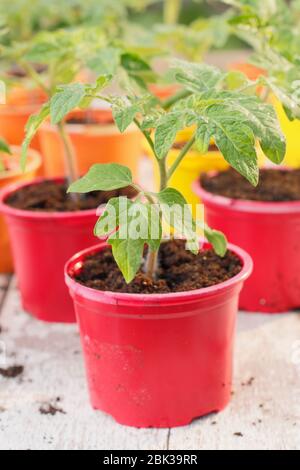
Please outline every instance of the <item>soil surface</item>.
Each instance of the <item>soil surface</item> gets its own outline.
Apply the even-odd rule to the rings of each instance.
[[[174,240],[162,244],[160,249],[159,258],[159,266],[157,279],[154,281],[145,274],[141,269],[134,280],[128,286],[113,258],[110,248],[91,256],[87,257],[80,272],[74,277],[78,282],[88,287],[99,290],[126,293],[154,294],[161,293],[170,293],[188,291],[194,290],[215,285],[225,281],[236,275],[241,271],[242,267],[240,259],[233,253],[228,251],[224,258],[219,257],[210,249],[201,251],[198,255],[195,255],[185,249],[185,242],[181,240]]]
[[[8,70],[7,74],[12,77],[19,78],[23,78],[28,77],[28,75],[24,69],[18,65],[16,64],[15,64]],[[40,74],[46,71],[48,67],[42,64],[31,64],[36,72],[39,74]]]
[[[200,181],[203,188],[209,192],[231,198],[236,199],[260,201],[271,202],[300,201],[300,169],[295,170],[271,169],[264,169],[260,171],[260,181],[258,186],[254,187],[243,177],[233,169],[228,170],[220,173],[213,177],[209,177],[207,174],[203,174]]]
[[[174,142],[173,147],[173,149],[180,150],[184,148],[184,147],[187,143],[187,141],[181,141],[179,142]],[[217,146],[213,144],[211,144],[210,146],[209,144],[208,152],[214,152],[219,150]]]
[[[10,206],[22,210],[42,212],[67,212],[71,211],[95,209],[100,205],[107,203],[110,198],[120,196],[126,196],[130,198],[134,197],[136,194],[135,190],[131,188],[127,188],[119,190],[109,191],[97,191],[86,194],[79,195],[78,199],[73,199],[71,194],[67,194],[67,183],[56,183],[50,180],[41,183],[29,185],[17,191],[9,196],[5,202]]]
[[[88,115],[88,112],[87,114],[81,117],[71,117],[66,120],[67,124],[89,125],[109,125],[114,123],[114,119],[113,118],[109,116],[105,116],[97,118],[97,116],[92,115]]]

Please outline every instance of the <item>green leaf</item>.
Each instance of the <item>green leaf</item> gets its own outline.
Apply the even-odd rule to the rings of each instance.
[[[45,103],[40,110],[38,114],[31,115],[27,122],[25,129],[25,137],[22,146],[21,158],[20,162],[22,171],[25,171],[26,165],[27,155],[28,149],[32,140],[42,123],[47,119],[50,114],[50,103]]]
[[[276,113],[272,105],[265,103],[263,103],[255,97],[241,95],[238,99],[233,102],[232,108],[238,122],[240,114],[241,119],[247,119],[247,123],[252,129],[255,135],[259,140],[263,151],[268,158],[274,163],[278,164],[282,162],[284,158],[286,150],[286,143],[280,127]]]
[[[63,118],[72,110],[78,106],[85,95],[85,86],[80,83],[74,83],[67,85],[63,86],[51,99],[50,104],[50,110],[51,120],[52,124],[56,124],[62,121]]]
[[[61,49],[58,44],[50,40],[48,41],[42,41],[37,43],[32,45],[34,46],[26,53],[25,58],[28,61],[34,63],[46,63],[52,60],[57,57],[61,53]]]
[[[165,157],[172,146],[176,138],[177,132],[184,127],[183,118],[183,113],[181,112],[175,111],[164,114],[158,121],[155,133],[155,137],[154,146],[157,157],[161,159]]]
[[[9,146],[5,140],[1,138],[0,139],[0,152],[6,153],[10,155],[12,154],[11,150]]]
[[[138,106],[129,102],[126,98],[119,98],[113,102],[112,111],[115,122],[120,132],[124,132],[133,121],[136,115],[139,110]]]
[[[106,75],[115,75],[120,64],[120,49],[112,47],[105,47],[93,57],[89,59],[87,64],[90,69],[97,74]]]
[[[117,189],[124,188],[132,184],[132,175],[130,169],[122,165],[113,163],[111,164],[96,164],[91,167],[87,174],[77,181],[71,184],[67,192],[86,193],[93,191],[107,191]]]
[[[122,67],[126,69],[129,72],[138,72],[149,71],[152,69],[151,68],[147,62],[142,59],[139,55],[131,53],[123,53],[121,56],[121,63]]]
[[[115,260],[125,279],[127,283],[130,283],[134,278],[136,274],[141,266],[143,256],[144,246],[144,241],[140,239],[135,240],[129,239],[122,240],[122,239],[113,238],[108,240],[108,242],[112,247],[112,252]]]
[[[200,64],[192,63],[177,59],[173,61],[173,65],[176,79],[179,83],[183,84],[186,88],[193,92],[199,93],[206,92],[210,90],[215,88],[220,81],[221,81],[225,74],[215,67],[204,64]]]
[[[224,257],[227,251],[227,240],[225,236],[222,232],[212,229],[206,224],[204,226],[204,234],[206,238],[213,247],[216,254],[220,256],[220,257]]]
[[[249,80],[247,78],[242,72],[238,71],[231,71],[226,73],[225,80],[226,84],[229,90],[235,90],[250,85],[253,89],[255,91],[257,85]]]
[[[216,127],[215,136],[215,142],[227,162],[241,174],[251,183],[255,186],[258,184],[259,176],[259,172],[256,152],[254,147],[255,143],[254,136],[252,129],[245,124],[236,122],[235,120],[229,121],[215,119],[214,122]]]
[[[179,236],[183,236],[187,241],[187,248],[195,254],[199,253],[199,247],[198,236],[196,230],[196,224],[193,219],[190,207],[182,194],[174,188],[166,188],[166,189],[157,194],[163,217],[167,223],[171,225]]]
[[[208,128],[206,124],[201,121],[200,121],[198,125],[195,138],[196,138],[195,147],[199,152],[203,154],[207,152],[209,148],[212,135],[211,129]]]
[[[100,217],[96,224],[94,232],[95,236],[100,238],[108,235],[118,228],[118,227],[124,218],[128,222],[128,214],[130,206],[133,204],[131,200],[124,196],[119,197],[111,198],[108,202],[103,213]]]

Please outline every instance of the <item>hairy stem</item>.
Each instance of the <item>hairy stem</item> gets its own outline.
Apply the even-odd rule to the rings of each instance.
[[[155,279],[158,266],[158,250],[156,251],[151,251],[149,250],[147,255],[146,264],[146,269],[145,269],[147,276],[151,278],[151,279]]]
[[[71,184],[79,178],[78,170],[76,162],[75,153],[72,143],[69,136],[66,131],[64,122],[60,122],[57,126],[58,132],[62,141],[64,150],[65,169],[67,174],[68,184]],[[78,201],[79,199],[79,195],[75,193],[71,193],[73,198]]]
[[[185,156],[190,149],[194,144],[196,139],[194,135],[186,144],[182,149],[179,154],[175,161],[169,170],[167,176],[168,181],[172,176],[176,170],[178,166]]]
[[[165,0],[164,5],[164,23],[169,25],[173,25],[177,23],[178,22],[181,9],[182,0]]]
[[[164,190],[167,186],[168,179],[167,175],[166,162],[166,157],[158,161],[160,173],[160,191]]]
[[[38,73],[35,70],[32,66],[25,61],[20,61],[20,64],[27,74],[36,84],[39,87],[46,93],[49,98],[50,96],[50,91],[45,84]]]

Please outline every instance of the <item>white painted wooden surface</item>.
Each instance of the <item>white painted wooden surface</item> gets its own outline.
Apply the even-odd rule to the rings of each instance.
[[[1,276],[0,281],[1,328],[0,341],[5,344],[7,353],[6,367],[10,365],[24,365],[24,372],[20,377],[13,379],[0,378],[0,449],[102,449],[109,450],[142,449],[146,450],[171,449],[300,449],[300,316],[295,314],[276,316],[240,314],[236,351],[236,370],[232,403],[224,412],[195,421],[189,426],[170,430],[140,430],[118,425],[108,415],[91,410],[88,400],[78,334],[76,326],[42,324],[21,311],[18,292],[13,279],[7,292],[8,278]],[[39,408],[54,404],[64,412],[53,415],[41,415]]]

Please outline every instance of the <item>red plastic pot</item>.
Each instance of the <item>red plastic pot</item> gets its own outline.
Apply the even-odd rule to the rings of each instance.
[[[300,306],[300,202],[263,202],[232,199],[210,193],[204,190],[197,181],[193,187],[205,207],[205,217],[210,226],[225,233],[230,242],[234,243],[246,250],[252,257],[254,264],[253,274],[245,286],[240,297],[240,308],[252,312],[264,312],[268,313],[283,312],[296,308]]]
[[[50,322],[56,322],[71,323],[76,321],[73,305],[64,282],[64,266],[67,260],[75,253],[94,243],[96,239],[93,234],[93,228],[97,219],[96,210],[58,213],[40,212],[34,212],[15,209],[5,203],[9,195],[27,185],[33,183],[22,183],[6,187],[0,195],[0,210],[5,216],[7,223],[12,246],[13,256],[24,309],[38,319]],[[40,179],[36,181],[44,181]]]
[[[231,392],[233,346],[239,293],[246,278],[250,275],[252,268],[251,258],[242,250],[234,246],[229,246],[243,261],[243,270],[230,280],[216,286],[190,292],[154,295],[126,294],[97,291],[79,284],[74,279],[74,274],[79,271],[86,256],[104,249],[106,245],[102,243],[76,255],[66,265],[65,275],[74,303],[80,330],[92,406],[110,414],[121,424],[138,427],[171,427],[189,424],[193,419],[212,412],[221,410],[229,403]]]

